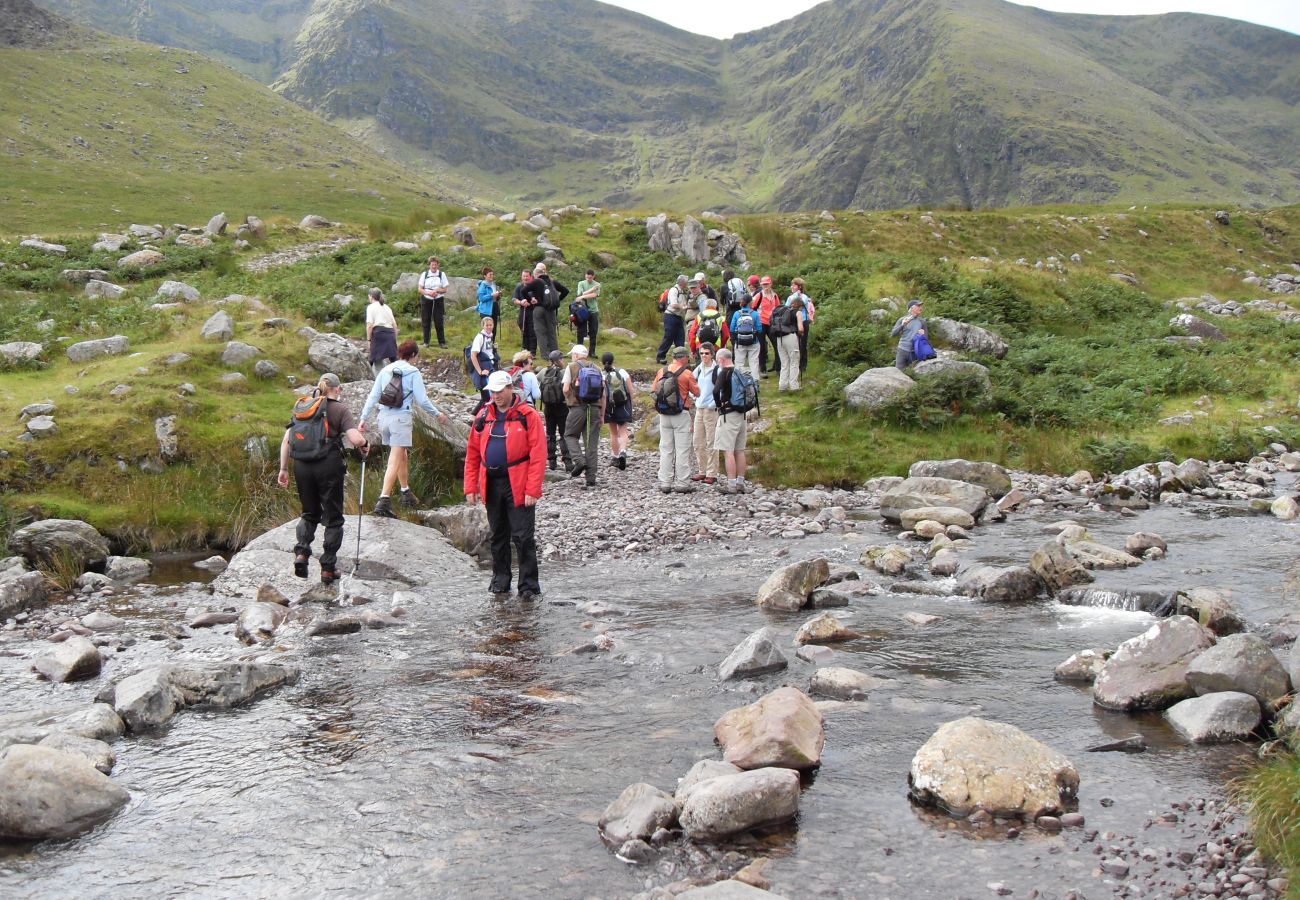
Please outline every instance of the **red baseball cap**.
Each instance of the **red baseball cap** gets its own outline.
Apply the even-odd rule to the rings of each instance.
[[[759,276],[755,275],[750,275],[748,279],[748,285],[753,286],[759,284]]]
[[[772,280],[770,276],[763,276],[760,283],[763,285],[768,285],[769,287],[772,283]]]

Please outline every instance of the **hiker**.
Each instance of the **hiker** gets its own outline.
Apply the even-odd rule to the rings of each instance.
[[[488,376],[499,367],[499,357],[495,348],[494,333],[494,320],[489,316],[482,316],[481,321],[481,329],[475,336],[467,350],[467,361],[471,369],[470,376],[474,387],[480,391],[480,401],[471,414],[476,416],[479,411],[490,399],[486,386]]]
[[[697,272],[694,277],[693,281],[699,286],[701,297],[697,300],[696,312],[701,312],[704,308],[704,299],[712,299],[716,302],[718,298],[716,293],[712,287],[707,284],[707,275],[703,272]]]
[[[585,278],[579,282],[576,289],[577,297],[570,307],[576,330],[576,341],[581,344],[589,338],[588,347],[589,355],[594,358],[596,353],[597,337],[599,326],[599,302],[602,286],[595,279],[594,270],[588,269],[585,274]],[[585,319],[581,310],[574,310],[574,304],[580,304],[585,310]]]
[[[683,273],[677,277],[675,284],[661,295],[659,309],[663,316],[663,338],[656,353],[656,362],[661,365],[667,364],[668,354],[673,347],[684,347],[686,342],[684,315],[690,302],[688,295],[688,281]]]
[[[772,334],[770,324],[773,311],[780,305],[779,296],[773,291],[771,276],[763,276],[758,283],[759,290],[754,299],[754,307],[758,313],[765,340],[760,343],[760,369],[764,377],[774,371],[779,371],[780,366],[778,349],[777,336]],[[770,358],[768,347],[769,342],[771,346]]]
[[[562,363],[563,356],[559,350],[554,350],[549,354],[548,365],[539,377],[542,408],[544,414],[547,452],[549,469],[557,469],[557,448],[567,471],[572,468],[572,460],[564,435],[568,412],[563,389],[564,367]]]
[[[764,341],[763,328],[759,315],[753,308],[752,297],[746,292],[743,296],[740,307],[731,317],[729,329],[736,366],[749,371],[755,379],[761,378],[760,354]]]
[[[697,470],[690,480],[710,485],[715,483],[718,470],[718,453],[714,448],[718,411],[714,396],[714,376],[718,369],[714,359],[715,346],[706,342],[699,345],[700,362],[692,372],[699,386],[699,397],[696,405],[693,429],[693,447],[696,458]]]
[[[541,397],[541,388],[538,379],[533,370],[533,356],[528,350],[520,350],[512,357],[512,366],[508,371],[517,392],[525,402],[534,407],[540,409]]]
[[[922,306],[921,300],[917,299],[909,302],[907,315],[899,318],[891,330],[890,336],[900,336],[897,345],[896,352],[895,367],[901,370],[906,369],[914,360],[912,349],[913,338],[918,334],[927,335],[925,321],[921,318]]]
[[[480,317],[487,316],[493,318],[494,332],[499,332],[500,308],[499,298],[501,293],[500,289],[495,283],[494,271],[489,267],[485,267],[482,271],[482,278],[477,285],[477,311]]]
[[[799,297],[791,297],[791,304],[782,304],[774,310],[768,328],[770,335],[776,338],[780,361],[778,391],[796,391],[800,389],[800,337],[803,327],[802,315],[803,303]]]
[[[292,453],[295,482],[302,510],[296,532],[293,573],[300,578],[307,578],[312,543],[317,526],[323,522],[325,527],[323,547],[320,558],[321,582],[330,585],[338,579],[337,554],[342,544],[344,523],[343,508],[346,466],[343,455],[342,437],[366,456],[369,449],[364,433],[359,429],[349,409],[341,400],[341,381],[335,373],[325,373],[320,379],[313,395],[315,402],[325,404],[322,411],[303,400],[296,404],[294,420],[286,430],[280,448],[280,465],[277,482],[280,487],[287,487],[289,482],[288,464]],[[303,412],[310,410],[323,417],[313,428],[299,416],[299,408],[305,406]],[[295,433],[309,444],[301,446],[294,445]]]
[[[558,349],[558,341],[556,312],[569,292],[568,288],[557,282],[548,274],[546,264],[540,262],[534,267],[532,280],[528,287],[528,295],[535,301],[531,306],[534,330],[539,354],[549,356],[550,351]]]
[[[699,387],[688,365],[688,350],[684,347],[677,347],[672,352],[672,364],[659,370],[654,380],[652,390],[656,410],[659,414],[659,446],[660,462],[658,476],[658,487],[661,492],[691,493],[695,490],[690,481],[693,441],[690,411],[693,399],[699,396]]]
[[[633,402],[634,392],[632,379],[626,370],[614,367],[615,356],[607,351],[600,357],[604,370],[607,397],[604,421],[609,427],[612,466],[625,470],[627,466],[626,451],[629,444],[629,424],[633,417]]]
[[[752,298],[746,289],[744,280],[736,276],[731,268],[723,271],[723,285],[721,299],[723,312],[729,319]]]
[[[597,485],[597,460],[600,429],[604,419],[606,403],[605,379],[600,369],[588,361],[587,348],[581,344],[575,344],[570,351],[571,362],[564,370],[562,387],[568,409],[565,430],[565,439],[572,465],[569,469],[570,478],[576,478],[585,472],[587,488]]]
[[[397,327],[392,309],[385,303],[382,291],[376,286],[368,291],[368,302],[366,314],[366,334],[370,349],[369,356],[373,374],[377,375],[380,370],[397,359]]]
[[[432,256],[428,258],[428,269],[421,274],[418,284],[418,292],[420,296],[420,313],[423,343],[426,348],[430,346],[430,325],[435,326],[439,348],[447,348],[444,331],[445,295],[449,287],[449,282],[446,274],[440,271],[439,260]]]
[[[516,286],[512,294],[512,302],[517,308],[517,322],[521,336],[521,347],[531,353],[536,353],[537,349],[536,335],[533,325],[531,310],[535,302],[530,295],[530,286],[533,277],[531,270],[521,270],[521,281]]]
[[[463,478],[466,500],[471,506],[481,502],[486,506],[493,570],[488,592],[499,596],[510,591],[512,542],[519,559],[518,595],[520,600],[537,600],[541,593],[535,537],[535,508],[542,495],[545,464],[545,440],[540,414],[516,396],[508,373],[498,371],[490,374],[487,385],[492,399],[475,418],[469,432]]]
[[[402,506],[415,509],[419,501],[409,487],[409,453],[413,438],[413,421],[412,404],[417,405],[437,418],[444,427],[450,425],[450,419],[429,400],[421,373],[414,363],[420,349],[415,341],[406,339],[397,347],[398,360],[383,369],[376,378],[361,412],[361,430],[372,409],[379,405],[377,429],[382,443],[390,449],[380,496],[373,510],[373,514],[391,518],[395,517],[390,500],[394,484],[399,484]]]
[[[698,361],[700,347],[705,344],[710,344],[715,348],[725,346],[730,338],[730,332],[726,321],[718,309],[718,301],[711,299],[705,299],[703,309],[692,322],[688,332],[688,347]]]
[[[731,351],[724,349],[717,353],[718,370],[715,374],[713,391],[718,417],[714,446],[715,450],[723,452],[726,477],[721,487],[724,493],[744,493],[748,487],[745,478],[747,425],[743,386],[747,383],[754,387],[754,397],[757,401],[757,379],[735,366]]]
[[[799,333],[799,368],[801,377],[806,370],[808,362],[808,343],[810,326],[815,319],[816,310],[812,300],[804,291],[805,281],[801,278],[795,277],[791,283],[791,293],[786,302],[790,306],[796,298],[800,299],[803,305],[800,314],[802,329]]]

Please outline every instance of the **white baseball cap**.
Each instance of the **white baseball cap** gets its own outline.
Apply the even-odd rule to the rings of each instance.
[[[504,389],[512,384],[511,376],[505,371],[498,370],[491,373],[487,379],[486,387],[489,392],[496,392]]]
[[[569,355],[574,356],[585,357],[589,354],[586,346],[582,344],[575,344],[569,352]]]

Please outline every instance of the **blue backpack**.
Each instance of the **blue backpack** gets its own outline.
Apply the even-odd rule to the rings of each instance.
[[[912,340],[912,354],[915,362],[919,362],[936,358],[937,354],[925,334],[917,333]]]
[[[595,365],[588,363],[579,367],[576,379],[576,395],[578,400],[584,403],[598,403],[604,394],[605,388],[605,381],[603,373]]]

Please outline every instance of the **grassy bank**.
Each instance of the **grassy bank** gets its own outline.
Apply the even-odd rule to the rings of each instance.
[[[1300,741],[1293,736],[1291,752],[1275,752],[1236,783],[1238,797],[1249,807],[1252,831],[1259,849],[1271,860],[1285,869],[1289,883],[1286,896],[1292,900],[1300,897],[1300,756],[1295,755],[1300,749]]]

